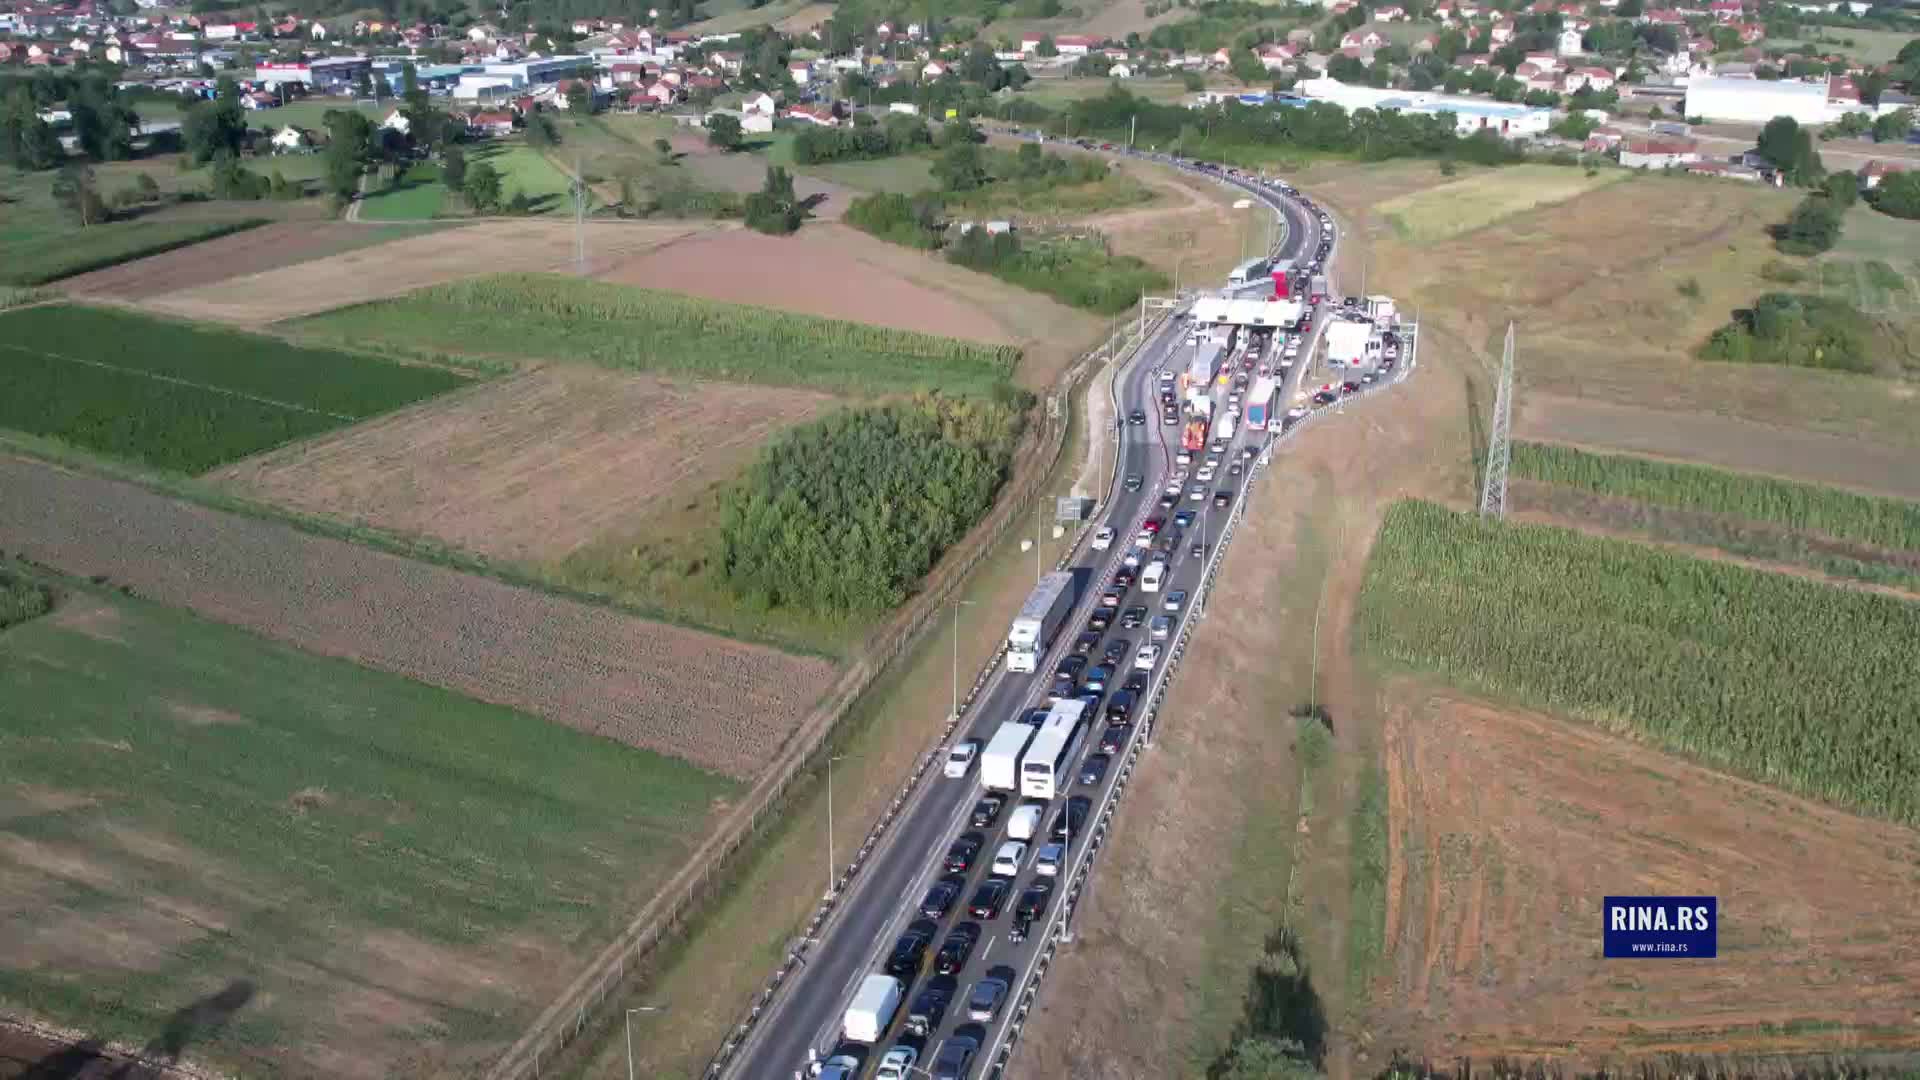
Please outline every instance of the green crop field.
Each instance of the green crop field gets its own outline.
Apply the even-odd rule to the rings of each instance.
[[[138,1046],[168,1029],[173,1011],[240,979],[255,991],[231,1023],[205,1025],[189,1052],[233,1075],[339,1075],[325,1064],[349,1045],[365,1064],[399,1076],[425,1074],[407,1055],[499,1045],[547,1003],[539,979],[518,977],[528,955],[559,972],[599,947],[623,913],[683,861],[708,827],[716,801],[736,797],[741,785],[667,758],[341,660],[317,657],[184,612],[59,579],[56,610],[0,634],[0,782],[9,797],[0,826],[0,869],[8,891],[8,963],[0,966],[0,1007]]]
[[[1602,495],[1701,512],[1729,515],[1888,549],[1920,551],[1920,504],[1767,477],[1622,455],[1598,454],[1559,446],[1519,443],[1513,448],[1512,475]]]
[[[1359,620],[1362,648],[1386,664],[1432,672],[1465,689],[1571,715],[1797,793],[1914,825],[1920,817],[1920,665],[1914,662],[1914,642],[1920,639],[1920,604],[1545,526],[1492,524],[1427,503],[1403,502],[1390,509],[1374,548],[1362,592]]]
[[[1382,202],[1375,208],[1403,239],[1416,243],[1432,243],[1478,229],[1543,205],[1566,201],[1599,187],[1625,179],[1630,175],[1626,170],[1608,169],[1589,177],[1580,169],[1546,165],[1517,165],[1488,172]]]
[[[403,177],[398,186],[368,196],[362,200],[359,215],[361,220],[420,220],[432,218],[438,213],[447,193],[437,165],[423,163],[412,166]]]
[[[53,437],[93,450],[180,472],[196,473],[264,449],[375,415],[467,383],[464,377],[440,369],[402,365],[338,351],[291,346],[277,339],[162,320],[121,311],[62,305],[22,308],[0,314],[0,426]]]
[[[0,285],[37,285],[265,224],[266,218],[240,217],[223,220],[138,220],[104,223],[85,228],[70,225],[48,199],[23,198],[0,217]]]
[[[366,101],[354,101],[343,98],[316,98],[296,102],[276,108],[254,111],[246,114],[249,127],[277,131],[289,125],[324,134],[326,127],[324,118],[327,111],[340,110],[357,111],[366,114],[376,125],[398,105],[398,101],[390,100],[379,105]]]
[[[511,199],[515,193],[525,193],[533,203],[533,212],[549,212],[566,208],[570,189],[569,179],[537,150],[517,142],[488,142],[469,149],[466,156],[468,170],[481,161],[488,163],[500,173],[502,199]]]
[[[299,333],[355,345],[502,358],[586,361],[612,368],[692,375],[704,378],[870,394],[934,390],[957,394],[987,394],[1008,383],[1019,357],[1018,350],[551,274],[504,274],[435,286],[397,298],[325,313],[288,324]]]

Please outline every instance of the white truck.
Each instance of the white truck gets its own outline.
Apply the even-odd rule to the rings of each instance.
[[[1007,671],[1017,673],[1037,671],[1039,660],[1050,646],[1073,606],[1072,574],[1063,570],[1044,575],[1030,594],[1012,623],[1008,634]]]
[[[1215,440],[1222,442],[1230,442],[1235,435],[1237,410],[1229,409],[1216,421],[1212,433]]]
[[[848,1041],[871,1045],[878,1042],[891,1025],[903,994],[903,985],[899,979],[885,974],[870,974],[863,980],[857,993],[845,1012],[843,1020],[843,1034]]]
[[[980,757],[981,782],[987,789],[1011,792],[1018,789],[1019,761],[1036,731],[1035,727],[1016,719],[1002,723]]]

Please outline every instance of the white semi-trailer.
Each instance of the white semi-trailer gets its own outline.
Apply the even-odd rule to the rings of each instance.
[[[1043,576],[1026,600],[1010,627],[1006,663],[1008,672],[1029,673],[1037,670],[1040,659],[1051,645],[1073,606],[1072,573],[1060,571]]]
[[[1012,792],[1019,786],[1018,773],[1020,760],[1037,729],[1019,719],[1003,722],[981,755],[981,782],[986,789]]]

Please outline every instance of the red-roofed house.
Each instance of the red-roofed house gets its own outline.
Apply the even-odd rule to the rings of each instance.
[[[1639,20],[1644,24],[1680,27],[1685,25],[1685,17],[1680,11],[1669,9],[1660,9],[1645,11]]]
[[[1765,30],[1761,24],[1749,22],[1743,22],[1735,25],[1736,30],[1742,43],[1750,45],[1761,41],[1765,36]]]
[[[1627,139],[1621,144],[1619,162],[1625,168],[1665,168],[1677,165],[1688,165],[1699,161],[1698,144],[1689,139],[1669,138]]]
[[[1490,38],[1493,44],[1502,45],[1511,40],[1514,32],[1514,24],[1511,20],[1503,19],[1493,23],[1490,29]]]
[[[1376,8],[1373,12],[1373,18],[1379,21],[1386,22],[1407,19],[1405,8],[1395,5]]]
[[[1740,19],[1744,13],[1744,7],[1740,0],[1714,0],[1709,6],[1710,15],[1718,22],[1730,22]]]
[[[1887,176],[1907,171],[1909,166],[1901,163],[1877,160],[1872,160],[1860,169],[1858,176],[1861,187],[1865,190],[1873,190]]]
[[[1830,104],[1855,105],[1860,104],[1860,95],[1857,87],[1850,77],[1842,75],[1829,76],[1827,97]]]
[[[1093,36],[1083,35],[1062,35],[1055,38],[1055,45],[1061,54],[1066,56],[1083,55],[1101,44],[1102,39]]]
[[[1566,89],[1570,92],[1584,87],[1595,92],[1603,92],[1612,88],[1616,82],[1616,76],[1607,69],[1595,67],[1581,67],[1570,70],[1565,77]]]
[[[1386,45],[1386,37],[1370,27],[1363,27],[1348,32],[1342,37],[1340,43],[1343,50],[1349,48],[1378,48]]]
[[[513,131],[513,117],[511,113],[499,111],[474,113],[468,120],[468,129],[477,135],[496,136],[510,135]]]
[[[1481,53],[1477,54],[1463,53],[1456,56],[1455,66],[1467,70],[1491,66],[1490,54]]]
[[[840,124],[831,109],[823,106],[801,104],[791,106],[784,110],[783,115],[789,119],[810,123],[824,127],[836,127]]]
[[[1298,55],[1298,46],[1268,43],[1255,50],[1256,54],[1264,68],[1269,71],[1277,71],[1282,69]]]

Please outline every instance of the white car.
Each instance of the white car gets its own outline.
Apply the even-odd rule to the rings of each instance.
[[[956,744],[950,751],[944,767],[944,775],[949,778],[959,779],[967,776],[979,752],[980,744],[978,740],[969,739]]]
[[[1132,547],[1140,549],[1144,549],[1148,548],[1152,545],[1154,537],[1153,533],[1143,529],[1137,533],[1133,540]]]
[[[1027,849],[1026,843],[1015,841],[1007,841],[999,848],[991,866],[991,873],[1011,877],[1017,876],[1024,862]]]
[[[1143,646],[1136,655],[1133,662],[1133,667],[1137,670],[1151,670],[1161,654],[1161,647],[1157,644],[1149,642]]]
[[[1066,854],[1064,845],[1054,841],[1043,846],[1037,852],[1034,865],[1035,873],[1041,876],[1057,876],[1061,864],[1064,860]]]
[[[905,1045],[896,1045],[883,1057],[875,1075],[875,1080],[907,1080],[914,1071],[918,1058],[917,1052],[913,1047]]]
[[[1206,488],[1203,482],[1195,485],[1188,495],[1189,501],[1204,501],[1206,494]]]
[[[1122,562],[1123,566],[1129,569],[1136,569],[1141,565],[1142,559],[1142,554],[1141,549],[1135,548],[1129,548],[1123,557]]]
[[[1150,636],[1154,641],[1165,640],[1170,636],[1173,619],[1168,615],[1154,616],[1150,623]]]
[[[1109,549],[1116,535],[1116,531],[1111,527],[1101,527],[1095,534],[1092,541],[1092,549],[1098,551],[1104,551]]]

